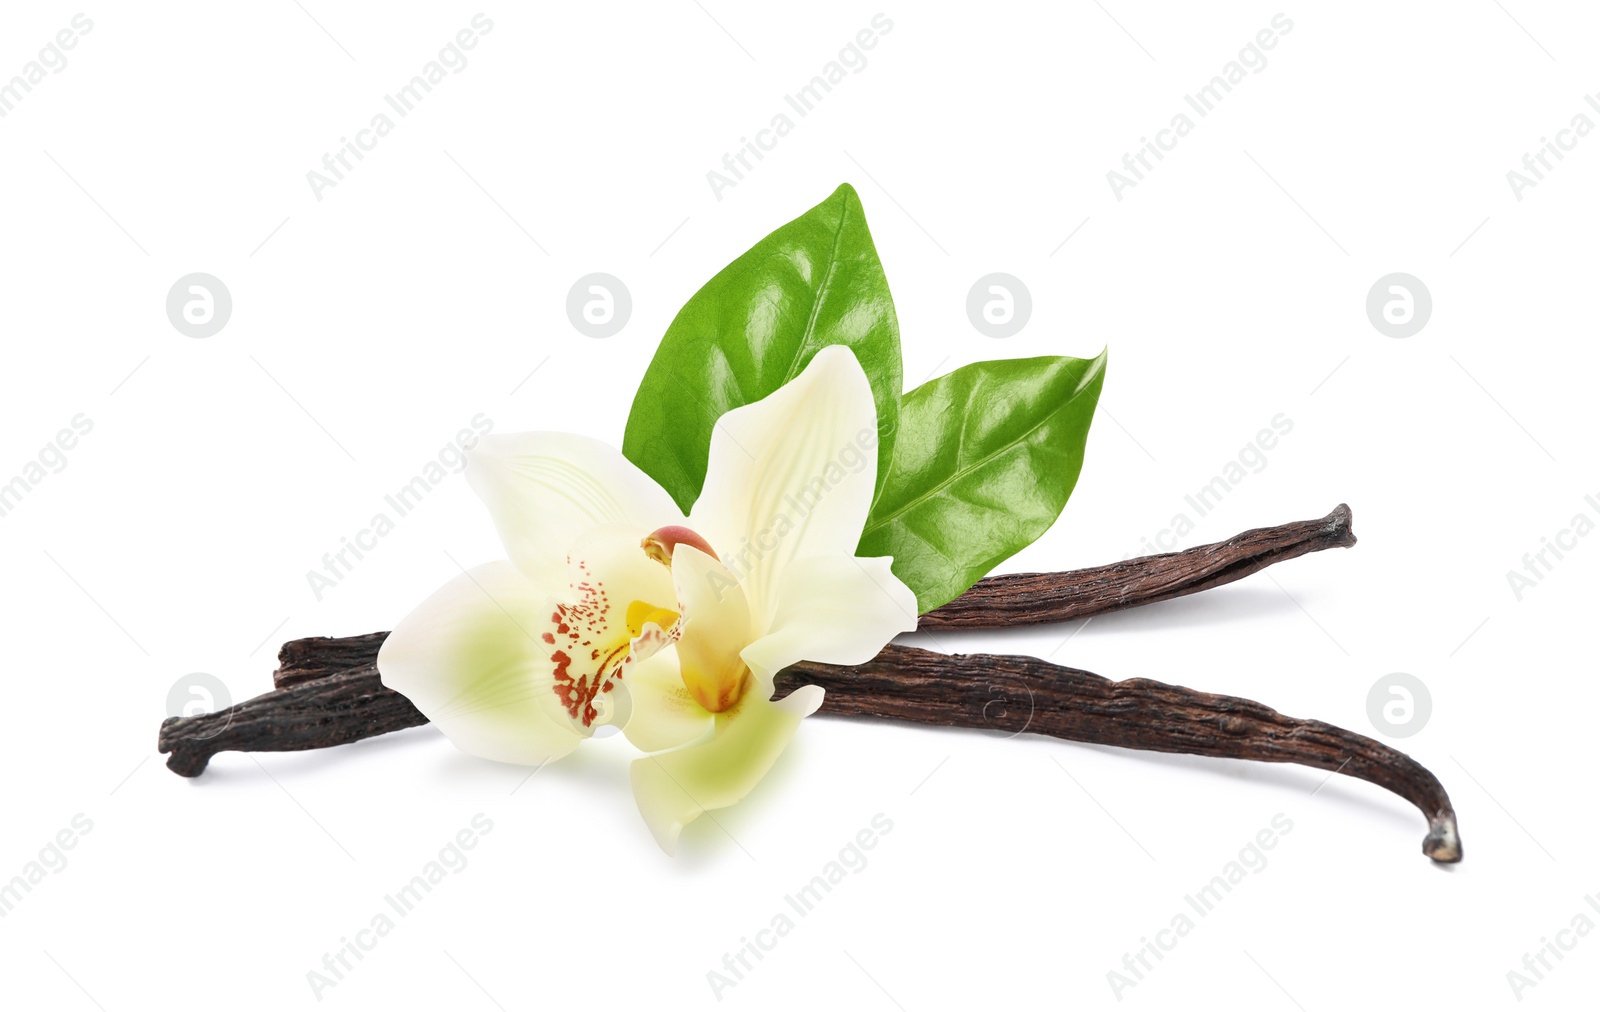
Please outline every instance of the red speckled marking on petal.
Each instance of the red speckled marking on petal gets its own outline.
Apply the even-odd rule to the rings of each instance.
[[[647,657],[678,638],[679,629],[664,630],[655,625],[647,626],[638,638],[638,651],[633,650],[633,638],[620,608],[615,622],[610,621],[612,609],[605,582],[594,577],[587,562],[568,560],[582,576],[570,583],[575,602],[555,604],[538,639],[550,649],[548,656],[553,666],[553,691],[570,718],[585,728],[592,728],[601,711],[594,705],[597,698],[611,691],[639,655]]]
[[[629,637],[627,628],[612,629],[607,621],[610,601],[603,582],[593,578],[586,562],[576,562],[577,569],[584,575],[571,586],[578,599],[571,603],[557,604],[548,617],[548,626],[539,637],[542,642],[554,648],[549,655],[553,668],[553,691],[570,717],[586,728],[592,727],[600,713],[594,704],[596,697],[611,690],[612,682],[622,676],[629,649]]]

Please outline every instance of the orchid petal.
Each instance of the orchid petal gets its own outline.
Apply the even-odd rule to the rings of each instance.
[[[769,632],[742,650],[742,657],[770,695],[771,680],[777,672],[801,659],[834,664],[859,664],[871,659],[898,633],[915,631],[917,623],[916,595],[890,571],[891,560],[883,557],[815,556],[793,562],[784,573],[778,589],[777,607]]]
[[[640,810],[662,850],[672,854],[683,827],[706,811],[727,807],[744,798],[769,771],[803,719],[821,705],[824,690],[817,686],[803,686],[776,703],[752,691],[734,708],[716,716],[714,736],[704,743],[636,760],[632,765],[631,778]]]
[[[488,760],[538,766],[569,753],[585,736],[571,725],[552,691],[551,663],[535,632],[539,617],[551,608],[551,595],[509,562],[500,561],[477,567],[451,580],[405,617],[385,639],[376,661],[383,683],[408,698],[461,749]]]
[[[745,588],[757,630],[768,628],[776,606],[776,590],[783,570],[796,559],[814,555],[853,555],[862,534],[874,492],[876,472],[876,412],[869,382],[850,349],[835,345],[820,349],[799,376],[761,400],[725,413],[713,429],[706,482],[688,525],[705,535]]]
[[[586,437],[552,431],[487,436],[469,453],[466,473],[469,483],[488,507],[509,557],[535,580],[561,580],[567,555],[574,541],[596,525],[622,524],[643,532],[684,520],[669,495],[613,447]]]

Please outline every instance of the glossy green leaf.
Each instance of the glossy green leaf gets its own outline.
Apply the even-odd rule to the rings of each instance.
[[[889,288],[855,191],[846,183],[816,207],[767,236],[716,275],[685,304],[667,330],[634,399],[623,440],[623,454],[656,480],[687,513],[703,486],[713,425],[724,412],[763,398],[800,374],[819,349],[835,343],[851,347],[871,383],[879,418],[879,480],[881,488],[892,451],[902,377],[898,327]]]
[[[1042,535],[1060,515],[1081,471],[1086,439],[1102,387],[1106,354],[1093,359],[1050,357],[982,362],[963,367],[905,394],[899,408],[899,427],[890,469],[870,516],[857,553],[862,556],[893,556],[893,572],[915,592],[923,614],[956,597],[1000,563]]]

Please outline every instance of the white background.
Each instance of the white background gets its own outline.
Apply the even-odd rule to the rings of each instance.
[[[0,524],[6,649],[0,879],[19,873],[80,812],[94,828],[0,923],[6,1005],[63,1008],[293,1008],[320,1004],[307,977],[480,811],[494,822],[470,858],[319,1000],[325,1007],[696,1008],[719,1005],[708,977],[881,812],[894,829],[719,1002],[727,1008],[1188,1007],[1330,1010],[1365,1004],[1492,1008],[1519,1004],[1506,973],[1573,921],[1600,886],[1593,845],[1594,597],[1600,538],[1587,537],[1518,601],[1506,579],[1600,494],[1593,441],[1595,186],[1600,138],[1586,137],[1519,202],[1505,175],[1580,112],[1596,85],[1593,11],[1538,1],[1287,9],[1293,32],[1119,202],[1105,178],[1281,10],[1257,4],[1151,9],[1125,2],[880,8],[894,25],[854,72],[719,201],[705,178],[881,10],[847,2],[752,8],[718,1],[486,8],[494,26],[454,73],[319,202],[305,178],[474,17],[474,6],[281,1],[240,9],[202,3],[85,8],[94,28],[0,123],[3,375],[0,481],[10,480],[79,412],[94,429]],[[282,639],[384,629],[457,569],[501,555],[485,511],[454,475],[318,601],[306,579],[480,411],[501,431],[562,427],[618,442],[636,383],[677,306],[723,264],[844,182],[859,189],[899,307],[907,384],[982,358],[1111,352],[1107,383],[1079,487],[1056,528],[1004,568],[1069,569],[1138,553],[1279,412],[1294,429],[1176,548],[1352,504],[1360,545],[1296,561],[1207,595],[1077,624],[919,641],[942,649],[1024,651],[1114,677],[1151,677],[1249,697],[1370,734],[1367,691],[1389,672],[1411,672],[1431,690],[1432,719],[1399,745],[1441,776],[1460,811],[1466,862],[1441,870],[1420,855],[1421,815],[1376,787],[1310,770],[1143,754],[1036,739],[815,718],[747,803],[693,826],[675,860],[660,854],[633,807],[620,737],[538,774],[469,759],[428,727],[327,753],[223,755],[193,782],[169,774],[152,750],[170,686],[192,671],[216,674],[238,700],[265,690]],[[1269,858],[1120,998],[1106,977],[1281,812],[1293,822]],[[979,336],[963,308],[974,279],[1001,270],[1032,290],[1033,319],[1007,341]],[[624,279],[634,315],[613,339],[582,337],[565,316],[567,288],[593,270]],[[173,281],[200,270],[227,283],[234,315],[213,338],[183,337],[163,312]],[[1423,279],[1435,306],[1420,334],[1392,340],[1366,318],[1367,289],[1394,270]],[[1575,948],[1520,999],[1527,1007],[1571,1008],[1599,983],[1600,935],[1563,935]],[[0,17],[0,79],[20,71],[79,9],[35,2]]]

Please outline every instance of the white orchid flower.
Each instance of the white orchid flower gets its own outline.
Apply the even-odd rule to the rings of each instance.
[[[821,705],[823,689],[807,685],[773,702],[774,675],[799,659],[850,665],[871,659],[894,635],[916,628],[916,597],[890,570],[891,559],[855,557],[876,484],[876,411],[867,378],[850,350],[831,345],[818,352],[800,376],[762,400],[725,413],[714,428],[704,489],[686,519],[663,489],[613,448],[583,436],[543,432],[488,437],[469,455],[468,481],[488,506],[510,559],[482,565],[449,582],[398,624],[383,645],[377,663],[384,683],[405,695],[461,749],[486,759],[536,766],[564,756],[603,725],[614,724],[647,756],[632,763],[631,780],[640,810],[661,847],[671,854],[683,827],[706,810],[728,807],[747,795],[771,767],[802,720]]]

